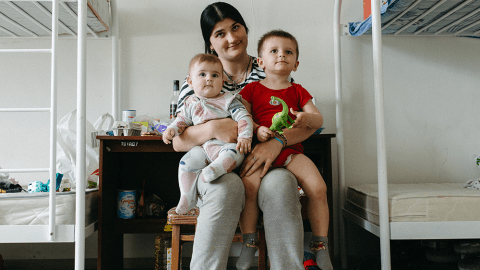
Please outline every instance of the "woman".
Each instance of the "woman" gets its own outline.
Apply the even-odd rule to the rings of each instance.
[[[232,172],[210,183],[199,181],[197,188],[201,202],[190,269],[226,269],[230,247],[245,199],[244,186],[239,176]],[[286,169],[274,169],[267,173],[262,181],[258,197],[259,207],[263,213],[264,225],[270,261],[272,269],[303,269],[303,226],[296,178]],[[224,66],[224,90],[237,93],[247,84],[265,78],[264,72],[259,68],[255,58],[247,55],[248,29],[240,13],[231,5],[218,1],[206,7],[201,16],[201,25],[205,46],[205,52],[217,55]],[[175,151],[186,151],[213,138],[226,142],[235,142],[237,135],[236,122],[230,119],[221,119],[190,127],[172,140]],[[282,149],[282,145],[274,139],[257,145],[245,159],[240,170],[240,176],[249,175],[264,163],[268,169]],[[316,130],[306,129],[287,129],[284,134],[288,140],[288,145],[299,143],[308,138]],[[194,92],[184,83],[181,90],[178,108],[182,108],[184,98]]]

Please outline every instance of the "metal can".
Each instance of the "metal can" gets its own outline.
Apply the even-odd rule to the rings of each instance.
[[[134,190],[119,190],[118,193],[118,217],[124,219],[130,219],[135,217],[136,201],[136,191]]]
[[[127,122],[133,122],[135,117],[136,117],[136,110],[124,110],[122,116],[122,121]]]

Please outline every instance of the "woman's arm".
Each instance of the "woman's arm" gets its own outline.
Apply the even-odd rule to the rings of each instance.
[[[231,143],[237,143],[238,129],[237,122],[229,118],[224,119],[212,120],[200,125],[193,126],[186,128],[184,132],[179,136],[175,136],[173,139],[173,144],[174,150],[180,152],[184,152],[188,151],[194,147],[202,144],[209,140],[214,138],[224,142]]]

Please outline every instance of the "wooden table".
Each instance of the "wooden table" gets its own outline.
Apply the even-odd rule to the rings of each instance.
[[[152,194],[159,196],[167,205],[167,210],[177,205],[180,194],[177,177],[178,162],[185,153],[174,151],[172,145],[165,145],[160,137],[124,136],[98,136],[100,143],[98,211],[98,248],[97,269],[123,269],[123,262],[124,234],[151,233],[161,233],[166,223],[166,215],[158,219],[121,219],[117,217],[117,200],[118,190],[140,190],[145,179],[145,199]],[[325,180],[328,190],[328,202],[331,210],[333,206],[332,189],[332,175],[331,138],[336,136],[333,134],[313,135],[303,143],[306,155],[316,164]],[[330,253],[333,257],[333,215],[330,209],[330,228],[329,233]],[[309,224],[305,224],[306,230],[309,230]]]

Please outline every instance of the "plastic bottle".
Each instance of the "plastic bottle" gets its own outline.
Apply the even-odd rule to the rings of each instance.
[[[172,230],[171,225],[165,225],[164,229],[164,233],[158,236],[155,240],[156,253],[155,258],[155,270],[171,270],[171,240],[172,242],[171,232]],[[181,260],[180,261],[180,270],[182,265]],[[180,259],[181,257],[181,251],[180,253]]]
[[[155,270],[164,270],[171,269],[171,263],[169,259],[168,258],[168,254],[171,248],[171,237],[167,234],[163,233],[163,234],[158,235],[155,240],[155,251],[156,249],[155,258]]]
[[[164,234],[161,234],[157,236],[155,240],[155,265],[154,269],[157,270],[161,270],[166,269],[166,261],[164,261],[165,246],[164,239]]]
[[[177,105],[179,97],[179,80],[174,80],[173,85],[173,95],[170,100],[170,119],[172,122],[175,118],[175,114],[177,109]]]

